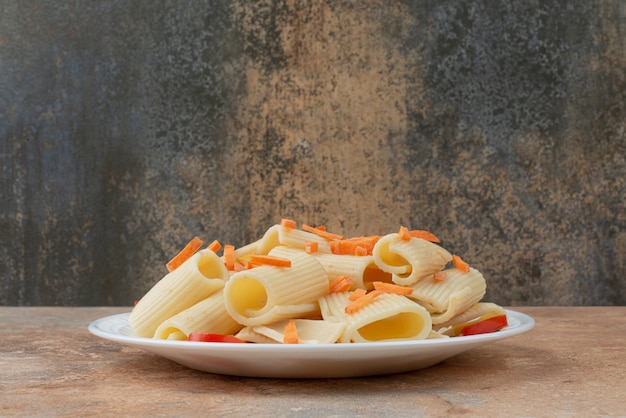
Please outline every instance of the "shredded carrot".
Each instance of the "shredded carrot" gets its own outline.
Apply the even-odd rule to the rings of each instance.
[[[219,241],[217,240],[213,240],[207,247],[207,249],[212,250],[210,251],[217,252],[221,247],[221,245]]]
[[[412,230],[410,231],[409,232],[410,236],[414,238],[419,238],[436,243],[439,243],[440,241],[435,235],[427,231],[423,230]]]
[[[330,241],[330,245],[331,253],[338,255],[361,255],[362,250],[357,250],[358,246],[366,249],[366,255],[371,255],[376,242],[380,239],[380,236],[362,236],[360,237],[355,237],[347,239]]]
[[[291,267],[291,260],[284,258],[274,256],[266,255],[255,254],[251,255],[249,263],[259,265],[270,265],[280,267]]]
[[[280,223],[280,225],[286,228],[290,228],[291,229],[296,228],[297,225],[295,221],[290,219],[284,218],[283,218]]]
[[[174,257],[165,265],[169,272],[173,271],[186,261],[189,258],[202,246],[203,242],[196,236]]]
[[[349,300],[353,301],[359,298],[364,296],[367,292],[365,289],[361,288],[357,288],[356,290],[349,295]]]
[[[226,266],[227,270],[232,271],[235,269],[235,255],[234,251],[235,249],[233,245],[227,244],[224,247],[223,254],[225,266]]]
[[[378,296],[383,292],[377,290],[373,290],[361,297],[353,301],[345,307],[345,312],[348,314],[352,314],[356,312],[364,307],[368,305]]]
[[[348,291],[352,287],[353,283],[352,279],[348,275],[343,275],[338,277],[332,281],[329,286],[329,293],[340,293]]]
[[[292,318],[285,326],[284,328],[283,341],[284,344],[298,344],[299,340],[298,339],[298,335],[295,322]]]
[[[320,225],[316,227],[315,228],[321,231],[326,231],[326,229],[325,225]]]
[[[398,233],[400,237],[402,240],[409,241],[412,237],[410,234],[409,229],[403,226],[401,226]]]
[[[302,226],[302,230],[313,233],[321,237],[329,240],[333,240],[338,239],[343,241],[344,237],[338,234],[328,233],[325,229],[323,230],[304,224]]]
[[[409,287],[402,286],[395,284],[377,281],[373,282],[374,289],[384,292],[388,293],[392,293],[400,295],[409,295],[413,293],[413,289]]]
[[[305,248],[306,252],[310,254],[314,253],[318,251],[318,242],[314,241],[306,241],[305,244]]]
[[[453,255],[452,260],[456,268],[466,273],[470,271],[470,267],[468,263],[462,260],[460,256],[456,255]]]
[[[240,259],[236,259],[233,268],[233,270],[237,272],[246,270],[250,268],[252,268],[251,267],[248,262]]]
[[[367,256],[369,253],[367,248],[359,245],[358,247],[357,245],[354,251],[354,255],[359,256]]]
[[[445,281],[446,277],[446,271],[442,270],[435,273],[434,272],[433,279],[438,282],[442,282]]]

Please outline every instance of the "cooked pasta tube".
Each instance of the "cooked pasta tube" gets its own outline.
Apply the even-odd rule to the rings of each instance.
[[[302,319],[296,319],[294,320],[298,336],[298,343],[303,344],[331,344],[337,342],[346,327],[346,323],[320,320]],[[286,320],[263,326],[256,326],[251,329],[256,333],[272,340],[276,343],[282,343],[284,336],[284,329],[289,320]]]
[[[290,318],[297,318],[310,317],[320,312],[316,300],[329,292],[329,285],[326,273],[320,264],[315,258],[304,251],[278,246],[269,251],[269,255],[291,259],[291,267],[282,267],[263,265],[234,274],[226,284],[224,292],[226,309],[233,318],[240,323],[247,326],[263,325]]]
[[[392,279],[394,283],[401,285],[411,285],[428,276],[442,269],[448,262],[452,260],[452,255],[442,247],[429,241],[419,238],[412,238],[409,240],[403,240],[397,232],[383,236],[374,246],[373,253],[374,259],[377,265],[384,271],[392,274]]]
[[[487,318],[506,314],[505,309],[495,303],[487,302],[478,302],[463,312],[455,316],[449,320],[436,326],[437,331],[448,336],[456,336],[461,334],[461,330],[468,322],[482,318]]]
[[[433,324],[440,324],[445,322],[468,309],[479,301],[484,296],[486,289],[486,283],[482,274],[477,270],[472,268],[466,273],[456,268],[446,269],[445,280],[441,281],[432,279],[421,280],[412,286],[414,292],[409,297],[417,301],[427,309],[431,314]]]
[[[317,253],[313,254],[323,267],[327,273],[329,282],[343,275],[350,277],[354,283],[352,289],[360,288],[369,289],[373,289],[373,281],[391,282],[391,274],[383,271],[375,264],[373,256],[338,255],[334,254]]]
[[[350,292],[331,293],[319,300],[322,316],[325,320],[342,322],[346,322],[346,329],[338,341],[342,343],[411,340],[420,340],[428,337],[432,329],[431,317],[425,308],[404,296],[388,293],[382,293],[372,300],[372,302],[350,315],[345,312],[346,306],[350,303],[349,296]]]
[[[318,246],[317,252],[330,253],[330,245],[328,240],[313,233],[299,229],[286,227],[278,224],[269,228],[259,242],[256,250],[257,254],[268,254],[272,248],[281,245],[302,250],[305,250],[307,242],[316,242]]]
[[[267,337],[254,331],[254,327],[246,326],[239,331],[235,336],[236,337],[242,340],[253,343],[266,344],[275,344],[278,342],[273,339]]]
[[[154,333],[159,325],[166,320],[181,312],[223,288],[225,280],[228,276],[228,272],[219,257],[212,250],[203,250],[196,253],[177,268],[165,276],[150,289],[139,301],[132,311],[129,317],[129,323],[134,332],[141,337],[153,337]]]
[[[211,333],[228,335],[233,334],[241,329],[242,325],[235,321],[227,312],[224,305],[223,289],[170,318],[161,323],[155,332],[154,338],[160,339],[181,340],[186,340],[191,332],[196,332]]]

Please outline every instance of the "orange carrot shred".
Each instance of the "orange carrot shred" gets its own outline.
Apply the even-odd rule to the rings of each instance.
[[[371,255],[376,242],[380,239],[380,236],[364,236],[360,237],[355,237],[347,239],[330,241],[330,245],[331,253],[338,255],[361,255],[362,250],[358,250],[358,246],[366,249],[367,253],[364,255]]]
[[[298,344],[299,340],[298,339],[298,335],[296,326],[295,322],[292,318],[285,326],[284,328],[283,341],[284,344]]]
[[[373,282],[374,289],[384,292],[388,293],[392,293],[400,295],[409,295],[413,293],[413,289],[412,288],[395,284],[377,281]]]
[[[235,249],[233,245],[227,244],[224,247],[223,254],[225,266],[226,266],[227,270],[232,271],[235,269],[235,255],[234,251]]]
[[[280,267],[291,267],[291,260],[284,258],[274,256],[257,254],[250,255],[249,263],[259,265],[268,265]]]
[[[174,257],[166,264],[166,268],[167,268],[169,272],[173,271],[186,261],[189,258],[202,246],[203,242],[196,236]]]
[[[357,288],[356,290],[349,295],[349,300],[353,301],[358,299],[359,298],[364,296],[367,292],[365,289],[361,288]]]
[[[438,282],[442,282],[445,281],[446,277],[446,271],[442,270],[435,273],[434,272],[433,279]]]
[[[221,245],[219,241],[217,240],[213,240],[207,247],[207,249],[212,250],[210,251],[217,252],[221,247]]]
[[[377,290],[373,290],[361,297],[353,301],[345,307],[345,312],[348,314],[352,314],[356,312],[364,307],[368,305],[378,296],[383,292]]]
[[[407,227],[401,226],[398,233],[401,239],[405,241],[409,241],[412,238]]]
[[[354,251],[354,255],[359,256],[367,256],[368,254],[368,250],[366,247],[358,245],[359,246],[356,246]]]
[[[340,293],[348,291],[352,287],[353,283],[352,279],[348,275],[343,275],[338,277],[332,281],[329,286],[329,293]]]
[[[460,256],[456,255],[453,255],[452,258],[453,263],[457,269],[458,269],[466,273],[470,271],[470,267],[468,263],[462,260]]]
[[[314,241],[306,241],[305,244],[305,248],[306,252],[310,254],[314,253],[318,251],[318,242]]]
[[[436,243],[439,243],[440,241],[435,235],[427,231],[423,230],[412,230],[410,231],[409,232],[410,236],[414,238],[419,238]]]
[[[316,227],[315,228],[321,231],[326,231],[326,227],[324,225],[320,225]]]
[[[247,264],[248,263],[242,262],[244,263],[238,262],[236,262],[233,267],[233,271],[238,272],[243,271],[248,269]]]
[[[344,237],[338,234],[329,233],[329,232],[304,224],[302,226],[302,230],[313,233],[323,238],[330,240],[338,239],[340,240],[344,239]]]
[[[280,223],[280,225],[286,228],[290,228],[291,229],[296,228],[297,225],[295,221],[290,219],[284,218],[283,218]]]

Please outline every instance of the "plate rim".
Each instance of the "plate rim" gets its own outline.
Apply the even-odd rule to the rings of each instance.
[[[208,351],[227,349],[239,351],[243,350],[253,352],[279,351],[284,352],[307,352],[311,350],[320,351],[339,352],[345,350],[373,350],[414,347],[418,347],[434,345],[452,345],[475,344],[480,341],[486,343],[511,337],[531,330],[536,324],[535,319],[529,315],[515,310],[505,309],[509,321],[515,323],[497,332],[467,336],[418,340],[371,342],[351,343],[301,344],[249,344],[214,342],[193,342],[182,340],[164,340],[123,334],[102,328],[101,325],[113,321],[124,321],[124,326],[128,326],[128,317],[131,311],[109,315],[93,320],[87,327],[90,333],[100,338],[128,345],[137,346],[172,348],[186,348],[196,350],[203,347]]]

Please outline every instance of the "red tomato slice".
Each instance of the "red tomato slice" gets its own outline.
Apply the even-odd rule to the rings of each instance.
[[[188,341],[205,342],[217,342],[240,343],[246,343],[246,341],[240,339],[232,335],[213,334],[209,333],[195,332],[191,332],[188,337]]]
[[[507,319],[506,315],[498,315],[476,323],[465,326],[461,331],[462,335],[464,336],[481,334],[494,332],[499,330],[508,325]]]

